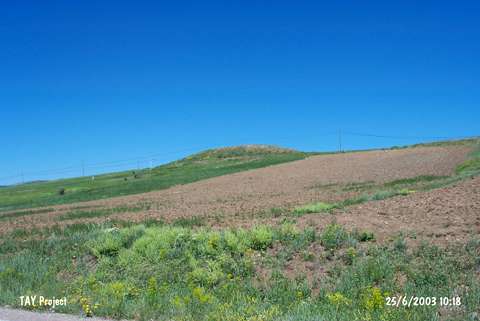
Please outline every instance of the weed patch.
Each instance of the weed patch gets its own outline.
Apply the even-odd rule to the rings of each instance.
[[[77,313],[82,310],[84,315],[143,320],[157,319],[174,320],[340,320],[382,320],[389,321],[412,320],[434,320],[442,307],[395,308],[386,305],[386,297],[401,294],[442,297],[461,297],[462,306],[449,320],[466,320],[477,310],[480,297],[480,284],[476,275],[479,263],[480,241],[474,239],[466,245],[458,245],[444,249],[426,244],[408,250],[398,240],[386,245],[367,244],[359,248],[358,242],[373,240],[373,235],[368,232],[348,231],[339,224],[330,224],[317,236],[313,229],[300,230],[287,222],[276,228],[260,226],[251,229],[231,229],[220,231],[168,225],[118,227],[118,222],[99,225],[89,224],[38,231],[39,239],[21,240],[3,236],[0,245],[0,305],[18,306],[18,296],[27,293],[40,293],[50,296],[68,296],[69,306],[58,308],[58,312]],[[332,260],[333,266],[320,284],[312,284],[299,274],[296,278],[287,278],[282,271],[284,264],[293,257],[302,257],[315,265],[317,254],[306,250],[317,241],[328,252],[335,251]],[[259,278],[257,267],[259,259],[269,262],[272,269],[271,276]],[[274,256],[265,256],[275,248]]]
[[[398,186],[402,186],[406,185],[409,186],[417,184],[426,182],[430,182],[440,180],[447,178],[447,176],[439,176],[425,175],[421,175],[423,176],[419,176],[411,178],[401,179],[388,182],[383,185],[386,187],[393,188]]]
[[[348,198],[344,200],[337,203],[330,204],[330,203],[319,202],[297,207],[293,210],[293,215],[301,216],[306,214],[321,213],[326,213],[330,212],[335,209],[342,209],[346,207],[355,205],[363,203],[370,201],[377,201],[401,195],[404,196],[414,193],[416,191],[403,188],[399,190],[384,190],[378,191],[372,194],[364,194],[357,197],[352,198]]]
[[[315,213],[328,212],[335,208],[338,205],[321,202],[316,202],[318,203],[309,204],[302,206],[296,207],[293,212],[297,215],[301,215]]]
[[[185,227],[190,227],[201,226],[205,225],[204,218],[199,216],[195,216],[191,217],[184,217],[175,219],[172,223],[172,225],[176,226]]]
[[[111,208],[104,209],[86,210],[76,210],[70,211],[64,214],[57,217],[57,220],[63,221],[68,220],[87,218],[100,217],[108,216],[116,213],[135,212],[148,210],[150,208],[150,204],[140,204],[142,205],[130,207],[128,206],[123,206]]]

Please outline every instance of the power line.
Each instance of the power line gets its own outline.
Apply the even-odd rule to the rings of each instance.
[[[424,139],[428,140],[432,139],[451,140],[459,139],[474,138],[473,136],[458,136],[454,137],[448,136],[401,136],[383,135],[364,133],[353,132],[347,131],[342,132],[347,135],[353,136],[372,137],[378,138],[395,139]]]
[[[120,160],[93,163],[87,164],[82,160],[81,166],[82,176],[85,176],[85,171],[87,168],[97,170],[131,165],[133,166],[137,165],[137,169],[140,169],[140,164],[143,160],[146,164],[148,161],[151,169],[154,158],[169,156],[180,153],[191,152],[199,150],[206,150],[214,147],[198,146],[197,147],[153,154]],[[343,136],[349,136],[370,137],[388,139],[397,139],[448,140],[475,138],[475,136],[458,136],[454,137],[450,136],[407,136],[385,135],[345,131],[340,129],[336,132],[324,132],[315,136],[325,136],[338,135],[338,145],[339,151],[343,151]],[[61,168],[26,172],[21,171],[21,174],[0,177],[0,181],[4,181],[19,178],[24,182],[25,180],[25,176],[30,176],[62,174],[72,173],[78,170],[78,166],[72,166],[74,165]],[[290,137],[275,138],[276,142],[300,138],[291,136]]]
[[[341,128],[338,133],[339,146],[339,150],[337,151],[342,152],[342,133]]]
[[[102,169],[111,168],[130,165],[134,166],[136,163],[139,168],[139,162],[143,161],[146,162],[152,159],[174,155],[180,153],[197,151],[198,150],[207,150],[215,147],[203,145],[191,148],[152,154],[146,156],[142,156],[118,160],[103,162],[92,163],[86,164],[83,160],[81,166],[82,176],[84,176],[86,169]],[[78,166],[72,165],[70,166],[53,169],[49,169],[34,171],[24,172],[24,176],[31,176],[61,174],[72,173],[78,171]],[[20,177],[23,175],[18,174],[2,177],[0,177],[0,181],[8,180]],[[290,136],[288,137],[275,138],[275,141],[284,141],[294,139],[298,139],[299,137]],[[335,135],[335,132],[324,132],[315,136],[326,136]],[[241,140],[247,140],[245,137]]]

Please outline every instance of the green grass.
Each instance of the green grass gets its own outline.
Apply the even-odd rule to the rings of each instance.
[[[79,224],[63,229],[56,227],[35,231],[26,241],[20,232],[2,236],[0,240],[0,305],[19,307],[18,296],[28,294],[62,297],[67,296],[69,305],[57,308],[59,312],[141,320],[260,320],[264,321],[277,320],[381,320],[390,321],[411,320],[415,321],[436,320],[440,310],[445,320],[470,320],[480,304],[480,284],[477,272],[480,267],[480,240],[473,240],[467,244],[458,244],[442,249],[426,243],[410,248],[401,235],[396,241],[380,245],[370,242],[374,237],[370,232],[349,231],[337,224],[328,225],[317,234],[311,227],[300,230],[288,223],[276,227],[258,226],[251,229],[228,229],[218,231],[168,225],[162,223],[121,226],[110,223],[102,225]],[[404,295],[436,297],[461,297],[462,305],[459,309],[446,309],[438,306],[406,308],[386,306],[386,297]],[[323,267],[326,271],[319,283],[310,283],[302,272],[293,277],[287,277],[288,265],[303,260]]]
[[[420,175],[422,176],[418,176],[411,178],[400,179],[388,182],[383,185],[386,187],[390,187],[392,188],[405,185],[408,186],[417,185],[422,183],[436,181],[441,180],[447,178],[447,176],[442,176],[424,175]]]
[[[471,154],[470,154],[468,159],[463,163],[456,167],[456,173],[459,175],[478,174],[479,171],[480,173],[480,146],[479,144]]]
[[[309,204],[302,206],[296,207],[293,212],[297,215],[301,215],[313,213],[328,212],[337,207],[337,205],[336,204],[332,204],[321,202],[317,202],[315,203]]]
[[[336,209],[342,209],[351,206],[371,201],[377,201],[382,200],[396,196],[402,195],[403,196],[415,193],[415,191],[404,188],[396,190],[387,189],[389,190],[378,190],[372,193],[363,194],[359,196],[345,199],[341,201],[334,203],[317,202],[300,206],[294,208],[292,213],[297,216],[302,216],[307,214],[320,213],[330,213]]]
[[[145,211],[150,209],[150,204],[146,203],[145,204],[141,204],[134,206],[121,206],[112,208],[92,209],[85,210],[79,209],[75,209],[64,214],[58,216],[56,219],[60,221],[70,220],[77,219],[99,217],[103,217],[111,215],[117,213],[134,212]]]
[[[12,218],[20,217],[29,215],[47,213],[53,211],[53,209],[51,208],[46,208],[42,209],[28,210],[12,212],[5,214],[0,214],[0,220]]]
[[[456,140],[448,140],[425,143],[422,143],[416,144],[409,146],[414,148],[417,147],[429,147],[456,146],[469,146],[473,145],[478,144],[480,137],[475,137],[473,138],[464,139]]]
[[[193,216],[191,217],[183,217],[175,219],[172,223],[173,226],[188,227],[193,228],[191,227],[201,226],[205,225],[205,220],[203,217],[197,216]]]
[[[368,182],[357,182],[349,183],[344,185],[341,190],[344,191],[357,191],[362,190],[369,189],[375,186],[376,185],[375,182],[371,181],[366,181]]]
[[[268,146],[252,147],[252,146],[241,147],[212,150],[191,156],[181,160],[157,167],[152,170],[141,170],[135,172],[136,176],[130,171],[99,175],[93,180],[89,177],[84,177],[27,184],[9,187],[0,189],[0,212],[9,210],[93,200],[140,193],[168,188],[175,185],[185,184],[212,177],[288,162],[305,158],[308,154],[291,150]],[[59,190],[65,188],[65,195],[59,195]]]

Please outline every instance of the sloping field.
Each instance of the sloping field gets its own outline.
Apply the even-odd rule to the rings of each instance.
[[[333,202],[358,195],[354,189],[340,189],[331,187],[364,182],[380,184],[406,178],[422,176],[450,176],[458,164],[464,161],[471,148],[467,146],[443,146],[439,147],[420,147],[397,150],[375,151],[315,156],[302,160],[209,179],[160,191],[101,200],[53,207],[51,212],[15,216],[15,212],[8,214],[13,218],[4,220],[1,228],[3,232],[13,228],[51,225],[90,221],[103,221],[111,218],[138,221],[148,218],[159,218],[170,221],[176,218],[197,216],[210,218],[217,224],[237,224],[237,221],[260,219],[262,213],[268,212],[273,208],[290,209],[298,205],[316,201]],[[73,212],[79,215],[64,216]],[[88,214],[82,216],[82,211]]]
[[[324,226],[334,220],[338,223],[351,228],[374,231],[378,240],[384,240],[400,233],[405,233],[414,239],[422,240],[430,239],[439,243],[466,241],[472,236],[480,234],[480,177],[475,177],[450,186],[423,192],[414,193],[407,196],[400,196],[354,206],[335,212],[333,216],[327,215],[319,215],[305,216],[300,219],[301,225],[312,224],[319,226]]]
[[[455,321],[476,320],[480,298],[480,239],[480,150],[472,146],[440,146],[316,156],[297,161],[208,179],[159,191],[93,201],[0,213],[1,230],[0,241],[0,305],[22,309],[18,297],[27,293],[68,298],[69,304],[54,311],[84,316],[99,316],[140,321],[155,320],[197,321],[202,320],[252,320],[272,321],[317,320]],[[433,298],[439,304],[411,306],[391,304],[389,300],[409,295]],[[38,306],[29,309],[45,311],[49,308]]]
[[[0,212],[45,206],[74,203],[142,193],[164,189],[181,184],[186,184],[209,178],[268,166],[296,160],[303,159],[310,154],[289,149],[267,145],[242,145],[232,147],[212,149],[156,167],[109,173],[98,175],[46,181],[40,181],[11,186],[0,189]]]

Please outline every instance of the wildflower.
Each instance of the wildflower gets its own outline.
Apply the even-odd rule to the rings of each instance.
[[[379,288],[375,287],[370,287],[365,290],[363,297],[363,306],[368,310],[377,310],[383,308],[385,303],[385,293],[382,294],[382,292]]]
[[[204,289],[200,287],[197,287],[192,290],[193,297],[197,299],[198,301],[202,303],[206,303],[210,302],[212,298],[211,297],[210,295],[205,293]]]
[[[348,305],[352,302],[344,296],[344,295],[339,292],[334,292],[336,293],[327,294],[327,298],[330,303],[338,307],[342,305]]]
[[[81,307],[85,315],[85,316],[89,317],[93,316],[92,308],[91,307],[88,298],[84,297],[81,297],[80,300]]]
[[[156,295],[157,289],[157,281],[155,277],[152,277],[148,279],[147,286],[147,294],[149,297],[153,297]]]

